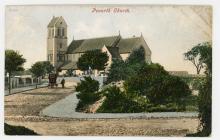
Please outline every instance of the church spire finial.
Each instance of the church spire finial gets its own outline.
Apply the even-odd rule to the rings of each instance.
[[[120,30],[118,31],[119,35],[120,37],[121,35],[120,34]]]

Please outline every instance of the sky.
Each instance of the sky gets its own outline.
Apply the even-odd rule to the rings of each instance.
[[[74,39],[74,40],[98,37],[119,35],[119,30],[122,38],[126,38],[143,35],[144,38],[152,52],[152,62],[159,63],[168,71],[187,71],[190,73],[197,73],[191,62],[184,60],[183,53],[191,49],[191,48],[199,43],[212,40],[212,8],[209,6],[177,6],[143,5],[130,6],[108,5],[49,5],[33,6],[27,5],[25,6],[7,6],[6,9],[5,23],[6,49],[11,49],[19,51],[27,61],[24,65],[25,68],[30,68],[32,64],[38,61],[46,61],[47,35],[47,26],[53,16],[62,16],[67,23],[68,27],[67,31],[68,37],[68,45]],[[113,11],[115,7],[130,12],[114,13]],[[110,8],[110,12],[93,12],[94,9],[101,11]]]

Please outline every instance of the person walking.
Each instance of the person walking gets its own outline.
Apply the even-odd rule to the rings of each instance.
[[[64,88],[65,83],[65,79],[63,78],[61,82],[62,88]]]

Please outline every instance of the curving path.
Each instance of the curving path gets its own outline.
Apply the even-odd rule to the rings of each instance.
[[[182,117],[187,118],[198,117],[198,113],[196,112],[165,112],[145,113],[93,113],[86,113],[76,112],[75,109],[77,105],[78,101],[77,97],[76,96],[77,93],[74,93],[59,101],[47,107],[41,111],[40,115],[43,116],[57,117],[64,118],[68,118],[87,119],[104,119],[108,118],[108,119],[127,118],[171,118],[177,118]]]

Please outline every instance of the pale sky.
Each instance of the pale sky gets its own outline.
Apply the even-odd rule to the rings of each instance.
[[[24,66],[26,68],[30,68],[31,65],[37,61],[42,61],[46,60],[47,36],[47,25],[53,16],[63,16],[68,26],[68,44],[74,39],[92,38],[97,37],[118,35],[119,29],[122,38],[132,37],[134,35],[139,37],[142,33],[146,41],[152,52],[152,62],[159,63],[164,66],[166,70],[173,71],[187,71],[190,73],[196,73],[195,69],[191,63],[184,60],[183,53],[187,51],[195,45],[199,43],[212,40],[212,10],[210,6],[153,6],[147,5],[143,6],[119,6],[115,5],[111,6],[106,5],[104,6],[86,5],[82,6],[76,5],[54,5],[52,6],[7,6],[6,9],[5,29],[6,35],[6,49],[18,50],[24,57],[27,61]],[[115,8],[120,7],[120,9],[129,9],[129,13],[113,13],[112,11],[109,13],[93,13],[92,11],[95,6],[98,9]]]

